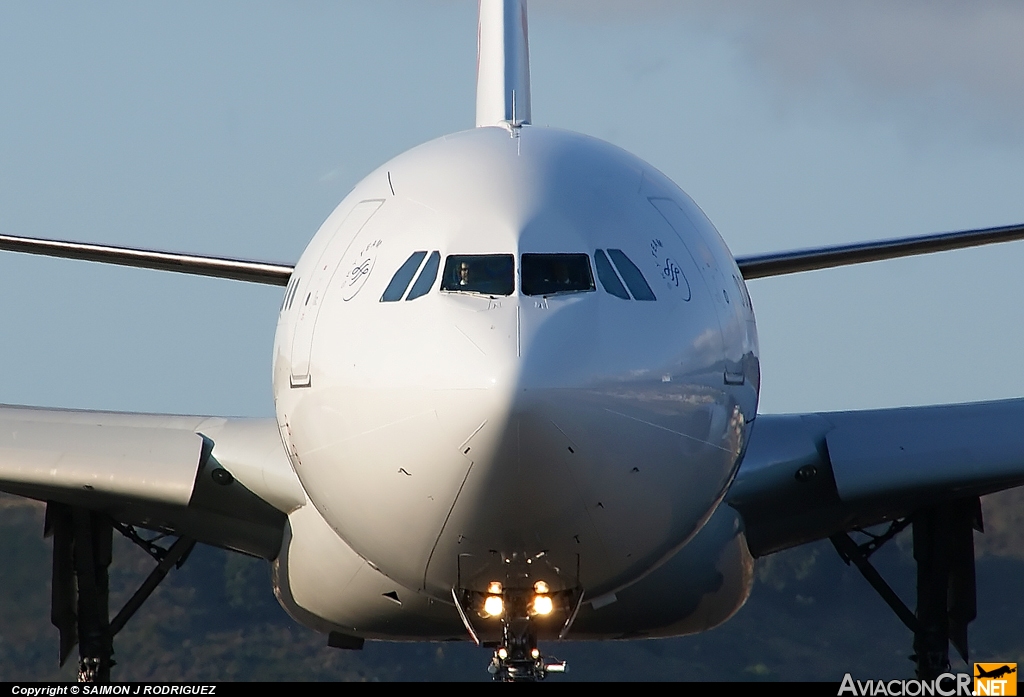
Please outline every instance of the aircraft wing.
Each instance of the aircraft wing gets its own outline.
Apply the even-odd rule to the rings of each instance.
[[[304,504],[306,498],[283,449],[275,420],[139,414],[0,406],[0,491],[102,512],[119,522],[170,533],[268,559],[274,559],[279,551],[287,513]]]
[[[999,227],[958,231],[787,251],[737,256],[736,261],[744,279],[748,280],[890,259],[1013,241],[1024,239],[1024,224]]]
[[[115,520],[182,535],[206,543],[271,559],[277,556],[286,515],[305,503],[305,496],[284,452],[275,420],[64,410],[0,405],[0,491],[106,512]],[[758,416],[740,469],[726,499],[744,518],[750,550],[758,556],[901,517],[927,505],[982,495],[1024,484],[1024,399],[993,402],[862,411]]]
[[[73,259],[228,279],[261,284],[284,286],[288,285],[293,269],[292,265],[232,258],[218,257],[60,240],[22,237],[0,234],[0,250],[62,258]]]
[[[757,416],[747,451],[726,501],[743,516],[751,553],[758,556],[902,517],[929,506],[976,497],[1024,484],[1024,398],[995,402],[844,412]]]

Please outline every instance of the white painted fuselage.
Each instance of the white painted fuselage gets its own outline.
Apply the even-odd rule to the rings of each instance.
[[[452,588],[478,586],[502,575],[513,560],[529,560],[537,576],[562,587],[580,586],[588,599],[610,598],[663,563],[693,538],[717,508],[738,466],[757,405],[759,374],[756,332],[748,295],[732,256],[701,210],[665,176],[636,157],[601,141],[573,133],[530,126],[496,126],[458,133],[424,144],[383,165],[357,186],[324,223],[297,264],[283,304],[276,337],[273,369],[277,416],[292,463],[323,528],[378,573],[428,602],[451,605]],[[330,597],[351,579],[332,578],[331,561],[296,561],[292,576],[278,583],[285,605],[349,630],[383,635],[329,616]],[[593,276],[593,290],[527,296],[521,273],[523,254],[585,254]],[[512,255],[515,286],[509,295],[440,289],[449,255]],[[749,574],[749,557],[738,553],[723,571],[720,549],[708,552],[707,566],[735,578]],[[625,257],[639,270],[655,299],[636,294]],[[315,608],[301,601],[302,584],[323,586]],[[398,271],[411,257],[409,279],[396,291]],[[395,625],[392,638],[411,638],[419,631]],[[747,592],[744,583],[728,602],[737,608]],[[722,539],[742,546],[742,534],[732,531]],[[617,272],[599,266],[598,256],[613,260]]]

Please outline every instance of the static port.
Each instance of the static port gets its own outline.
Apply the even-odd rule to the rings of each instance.
[[[805,482],[809,481],[817,475],[817,467],[813,465],[805,465],[797,470],[795,474],[795,479],[799,482]]]

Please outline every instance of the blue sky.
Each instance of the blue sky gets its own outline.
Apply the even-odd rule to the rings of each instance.
[[[0,19],[0,232],[294,262],[318,225],[361,177],[405,148],[473,124],[476,3],[472,1],[371,2],[4,3]],[[535,0],[530,6],[534,123],[584,131],[633,151],[670,176],[702,205],[736,254],[1024,222],[1024,88],[1023,10],[1016,3],[864,2],[851,7],[797,0],[773,4],[647,1]],[[271,415],[270,357],[280,289],[238,283],[0,253],[1,402],[86,408]],[[1019,269],[1024,265],[1024,242],[750,283],[762,346],[762,412],[862,408],[1024,396],[1024,363],[1012,357],[1022,342]]]

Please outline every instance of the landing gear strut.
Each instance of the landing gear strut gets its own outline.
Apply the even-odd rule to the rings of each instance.
[[[102,513],[48,501],[44,535],[53,537],[51,621],[59,632],[59,663],[63,666],[75,645],[79,645],[79,682],[94,683],[109,682],[113,658],[113,638],[155,589],[173,566],[181,566],[194,546],[196,541],[181,537],[168,549],[157,546],[154,541],[141,538],[132,526],[119,523]],[[113,620],[109,620],[109,580],[108,569],[112,560],[112,535],[115,528],[157,560],[158,565]]]
[[[496,682],[533,682],[545,679],[549,673],[566,673],[568,668],[566,662],[550,661],[542,656],[537,644],[536,634],[531,626],[529,617],[517,617],[502,621],[502,641],[500,646],[495,649],[488,671]]]
[[[459,584],[452,589],[452,599],[467,631],[476,645],[493,648],[494,652],[487,669],[495,681],[506,682],[543,681],[550,673],[566,673],[567,663],[544,658],[538,647],[538,636],[548,639],[564,639],[573,624],[583,599],[583,590],[579,582],[578,559],[575,585],[566,584],[558,568],[550,564],[545,551],[529,557],[519,553],[498,557],[504,562],[499,566],[484,566],[465,587],[462,583],[462,563],[465,555],[459,557]]]
[[[885,533],[879,535],[863,532],[871,539],[858,545],[845,531],[829,538],[845,562],[854,564],[905,625],[914,633],[914,654],[909,658],[916,663],[917,678],[930,680],[949,670],[949,643],[953,645],[964,661],[968,661],[968,625],[976,616],[976,594],[973,531],[983,532],[980,500],[976,497],[941,504],[919,510],[909,517],[893,522]],[[914,557],[917,569],[917,609],[912,613],[869,562],[869,557],[908,525],[912,525]]]

